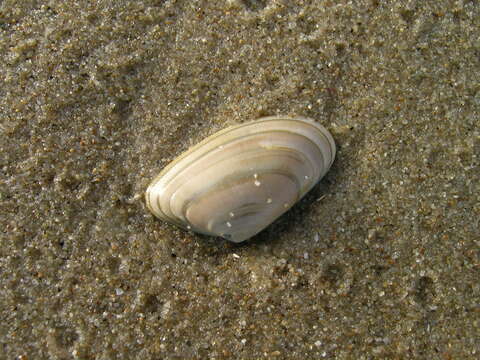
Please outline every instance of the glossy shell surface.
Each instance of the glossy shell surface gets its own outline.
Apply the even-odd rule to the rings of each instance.
[[[333,138],[325,128],[311,120],[304,118],[275,116],[262,118],[255,121],[230,127],[218,132],[207,138],[181,155],[162,170],[149,186],[146,193],[146,204],[155,216],[185,229],[212,236],[219,236],[234,242],[241,242],[257,234],[290,208],[296,202],[300,199],[323,177],[333,163],[336,150]]]

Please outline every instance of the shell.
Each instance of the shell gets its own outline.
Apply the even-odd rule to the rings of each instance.
[[[304,118],[275,116],[263,118],[256,121],[229,127],[212,135],[188,150],[164,168],[152,182],[146,192],[146,205],[156,217],[179,226],[185,229],[212,236],[219,236],[234,242],[241,242],[257,234],[290,208],[296,202],[304,196],[325,174],[333,163],[336,151],[334,140],[326,129],[312,120]]]

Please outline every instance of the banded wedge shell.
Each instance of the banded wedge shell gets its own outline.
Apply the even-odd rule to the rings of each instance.
[[[234,242],[241,242],[257,234],[290,208],[296,202],[304,196],[328,171],[334,159],[336,150],[333,138],[324,127],[307,118],[274,116],[262,118],[255,121],[230,127],[218,132],[207,138],[181,155],[162,170],[146,190],[146,205],[156,217],[179,226],[185,229],[208,235],[219,236]]]

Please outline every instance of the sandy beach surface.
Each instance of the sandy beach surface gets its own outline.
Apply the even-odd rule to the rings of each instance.
[[[229,0],[207,1],[166,0],[118,1],[0,0],[0,359],[398,359],[480,359],[480,2],[475,0],[357,0]],[[225,127],[276,113],[313,118],[331,131],[338,146],[337,158],[329,174],[299,203],[259,235],[240,245],[184,231],[154,218],[145,206],[144,191],[155,175],[174,158],[194,144]]]

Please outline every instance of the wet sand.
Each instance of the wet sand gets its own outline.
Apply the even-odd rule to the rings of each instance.
[[[2,359],[478,359],[480,352],[480,39],[480,3],[476,1],[278,1],[254,0],[206,1],[7,1],[0,2],[0,341]],[[226,126],[277,113],[310,117],[330,129],[338,145],[337,159],[328,175],[295,207],[255,238],[240,245],[186,232],[155,219],[146,208],[142,194],[160,169],[189,147]]]

